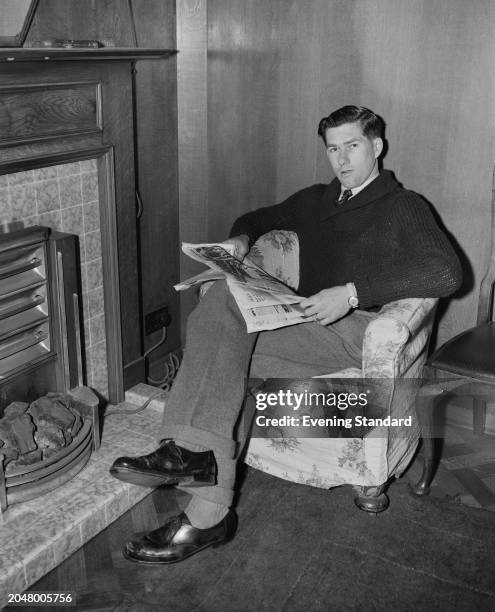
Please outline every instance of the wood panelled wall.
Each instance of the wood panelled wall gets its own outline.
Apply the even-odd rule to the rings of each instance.
[[[386,119],[389,150],[383,166],[394,170],[401,183],[425,196],[433,204],[464,255],[466,279],[463,295],[452,300],[442,317],[438,337],[440,342],[475,322],[478,284],[488,256],[492,165],[494,160],[494,115],[495,3],[488,0],[249,0],[208,0],[208,176],[208,238],[224,239],[233,220],[244,211],[271,204],[314,182],[328,182],[332,176],[315,130],[319,119],[344,103],[366,104]]]
[[[176,58],[138,61],[136,65],[136,119],[138,139],[137,151],[139,188],[143,205],[143,212],[138,224],[140,242],[139,247],[143,322],[146,314],[168,305],[172,320],[166,342],[150,356],[150,360],[155,361],[180,345],[180,327],[179,298],[172,286],[178,279],[179,271],[178,199],[177,120],[177,87]],[[40,0],[27,40],[27,44],[48,39],[96,39],[122,47],[143,47],[176,48],[176,33],[175,0]],[[157,332],[144,338],[143,351],[157,342],[162,332]]]
[[[206,242],[208,223],[208,185],[207,86],[207,0],[177,0],[177,45],[180,50],[177,60],[178,132],[179,188],[179,228],[181,240],[191,242]],[[192,290],[180,293],[183,340],[185,340],[186,321],[188,315],[197,302],[197,296]],[[187,278],[204,270],[204,266],[181,253],[180,265],[181,279]]]

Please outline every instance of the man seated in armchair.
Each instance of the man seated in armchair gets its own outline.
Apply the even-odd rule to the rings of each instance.
[[[189,317],[184,358],[166,404],[158,449],[147,456],[117,458],[110,471],[116,478],[142,486],[176,485],[192,494],[185,511],[138,540],[127,543],[123,554],[131,561],[152,564],[167,564],[180,561],[206,548],[228,541],[236,531],[236,517],[232,506],[236,468],[236,442],[233,434],[243,405],[251,359],[269,364],[266,376],[277,378],[306,378],[350,367],[361,367],[364,330],[382,305],[392,301],[412,297],[446,297],[460,286],[461,276],[460,264],[446,236],[437,225],[426,202],[416,194],[401,187],[390,171],[380,170],[379,159],[383,151],[384,121],[365,107],[346,106],[321,119],[318,130],[336,178],[328,184],[318,184],[302,189],[280,204],[252,211],[236,219],[227,242],[235,245],[237,257],[244,258],[258,237],[273,229],[296,231],[299,242],[299,294],[306,297],[301,303],[308,322],[261,333],[247,333],[245,322],[224,281],[216,281]]]

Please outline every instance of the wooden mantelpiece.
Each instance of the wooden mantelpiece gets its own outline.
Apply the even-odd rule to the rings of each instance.
[[[167,58],[175,52],[170,50],[105,48],[96,50],[66,49],[1,49],[0,54],[0,175],[54,164],[96,158],[98,163],[98,180],[100,196],[104,201],[100,210],[101,226],[108,234],[102,238],[102,249],[107,244],[107,259],[104,252],[103,282],[111,288],[105,288],[105,304],[109,374],[109,400],[115,403],[123,400],[124,390],[145,379],[145,365],[143,351],[137,218],[136,219],[133,93],[134,63],[141,58]]]
[[[0,62],[21,62],[44,61],[114,61],[118,60],[125,61],[143,59],[163,59],[168,57],[177,53],[177,50],[169,49],[133,48],[128,48],[108,47],[95,49],[79,48],[47,48],[18,48],[0,49]]]

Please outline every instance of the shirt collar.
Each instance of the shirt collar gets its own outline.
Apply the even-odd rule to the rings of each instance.
[[[377,164],[366,181],[357,187],[351,189],[352,197],[356,195],[361,191],[380,175]],[[342,184],[341,186],[341,197],[346,189]]]
[[[337,178],[327,185],[322,194],[320,209],[320,219],[323,220],[337,215],[346,214],[356,209],[369,204],[377,199],[385,196],[400,186],[391,171],[387,170],[382,170],[377,177],[370,182],[365,189],[354,197],[350,199],[344,207],[335,206],[334,204],[340,193],[341,185]]]

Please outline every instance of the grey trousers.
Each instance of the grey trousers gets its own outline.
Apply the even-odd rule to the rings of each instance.
[[[324,327],[314,322],[310,322],[259,333],[247,333],[244,320],[224,281],[217,281],[208,291],[188,319],[185,351],[182,363],[166,404],[159,439],[172,438],[179,444],[183,442],[214,450],[218,468],[217,485],[209,487],[182,488],[189,492],[211,501],[228,506],[232,503],[235,482],[237,442],[234,438],[235,427],[242,409],[249,376],[261,378],[304,378],[352,367],[361,367],[364,331],[375,314],[357,310],[331,325]]]

